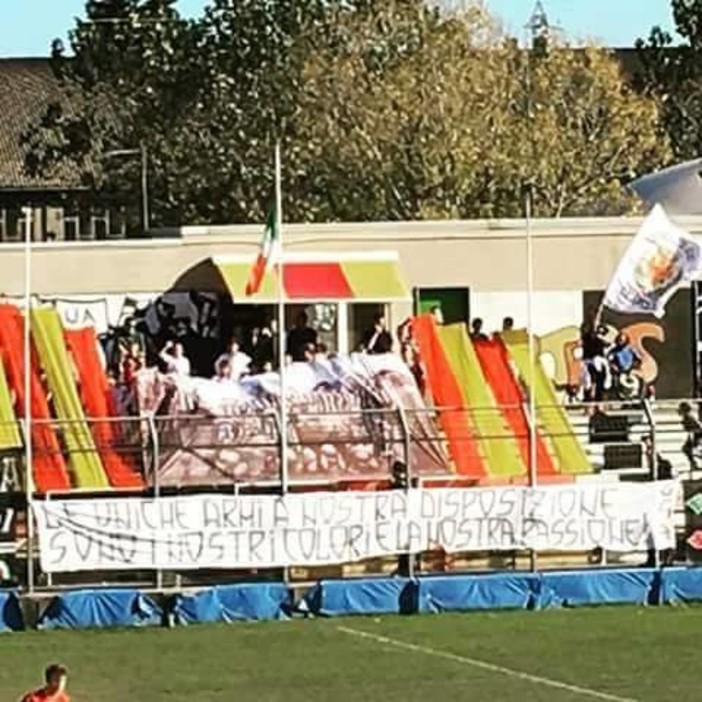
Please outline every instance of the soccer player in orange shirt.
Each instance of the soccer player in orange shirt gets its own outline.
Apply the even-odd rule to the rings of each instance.
[[[45,686],[38,690],[29,693],[23,697],[22,702],[70,702],[70,698],[65,691],[67,683],[68,670],[63,666],[58,664],[52,664],[45,669]]]

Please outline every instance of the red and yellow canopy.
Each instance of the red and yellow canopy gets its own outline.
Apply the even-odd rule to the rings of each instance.
[[[352,254],[332,256],[308,255],[286,256],[283,266],[283,291],[286,300],[315,302],[328,301],[382,302],[407,301],[411,299],[410,293],[400,273],[397,256],[390,254]],[[216,258],[212,262],[236,303],[262,304],[276,302],[278,297],[277,267],[267,272],[258,292],[250,297],[246,295],[246,286],[252,262],[240,258],[236,259]]]

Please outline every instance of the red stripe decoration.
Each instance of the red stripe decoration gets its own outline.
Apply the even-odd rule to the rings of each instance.
[[[283,269],[283,280],[287,298],[294,299],[326,300],[339,299],[348,299],[353,297],[353,292],[339,263],[286,263]]]
[[[257,258],[249,274],[248,281],[246,285],[246,295],[251,296],[259,291],[266,269],[266,259],[262,254],[258,254]]]

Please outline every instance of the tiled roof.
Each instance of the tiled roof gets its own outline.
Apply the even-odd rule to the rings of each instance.
[[[47,107],[61,98],[61,87],[53,73],[48,59],[32,58],[0,59],[0,189],[41,189],[60,190],[80,187],[80,179],[77,170],[64,163],[45,176],[31,177],[25,170],[24,165],[26,146],[22,144],[22,135],[32,123],[43,115]]]

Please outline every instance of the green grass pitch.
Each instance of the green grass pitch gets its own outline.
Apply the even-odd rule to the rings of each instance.
[[[437,702],[441,700],[487,702],[621,700],[645,702],[698,699],[700,694],[699,643],[702,626],[702,608],[602,608],[594,609],[401,617],[339,619],[163,629],[68,632],[30,632],[0,636],[0,700],[11,702],[36,684],[46,662],[60,661],[71,669],[70,690],[74,702]]]

